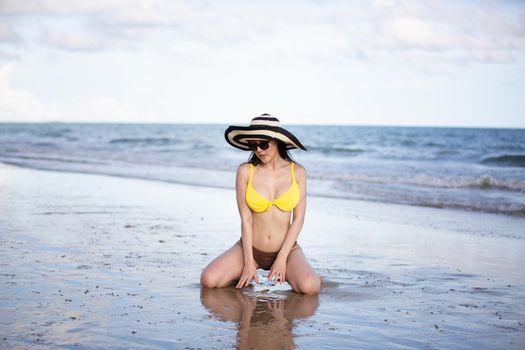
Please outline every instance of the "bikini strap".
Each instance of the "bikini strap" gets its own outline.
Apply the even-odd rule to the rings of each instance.
[[[291,169],[292,177],[293,181],[296,181],[294,169],[294,162],[291,162]]]
[[[252,182],[253,174],[253,165],[250,161],[249,165],[250,163],[250,172],[248,185],[249,184]]]

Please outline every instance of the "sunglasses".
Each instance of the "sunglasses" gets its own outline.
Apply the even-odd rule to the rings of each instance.
[[[253,142],[249,142],[248,145],[249,149],[255,152],[259,148],[264,151],[265,149],[266,151],[269,147],[269,142],[271,141],[265,141],[257,143]]]

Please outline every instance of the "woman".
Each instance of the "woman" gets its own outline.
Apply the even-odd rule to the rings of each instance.
[[[279,120],[266,114],[253,118],[249,127],[231,126],[225,131],[225,138],[229,144],[242,150],[253,150],[249,163],[242,163],[237,170],[236,181],[237,204],[241,218],[241,239],[228,250],[211,262],[202,272],[201,283],[204,287],[213,288],[224,287],[237,280],[236,288],[247,287],[253,278],[258,283],[257,268],[269,270],[268,279],[278,283],[289,282],[295,292],[306,294],[318,294],[322,282],[307,261],[301,248],[296,241],[304,222],[306,203],[306,173],[304,168],[294,163],[288,153],[288,149],[298,148],[306,150],[295,136],[280,126]]]

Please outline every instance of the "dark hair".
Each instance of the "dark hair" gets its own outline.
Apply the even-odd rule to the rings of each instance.
[[[288,150],[285,143],[283,141],[276,139],[270,139],[277,142],[278,151],[281,157],[286,160],[291,162],[294,161],[294,160]],[[249,158],[248,162],[253,164],[255,166],[261,163],[261,161],[254,152],[252,152]]]

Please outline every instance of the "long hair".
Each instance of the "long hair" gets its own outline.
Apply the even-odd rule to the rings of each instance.
[[[286,147],[285,143],[283,141],[276,139],[272,139],[272,140],[277,142],[278,151],[281,157],[286,160],[290,162],[294,161],[294,160]],[[252,152],[249,158],[248,162],[253,164],[255,166],[261,163],[261,161],[253,151]]]

